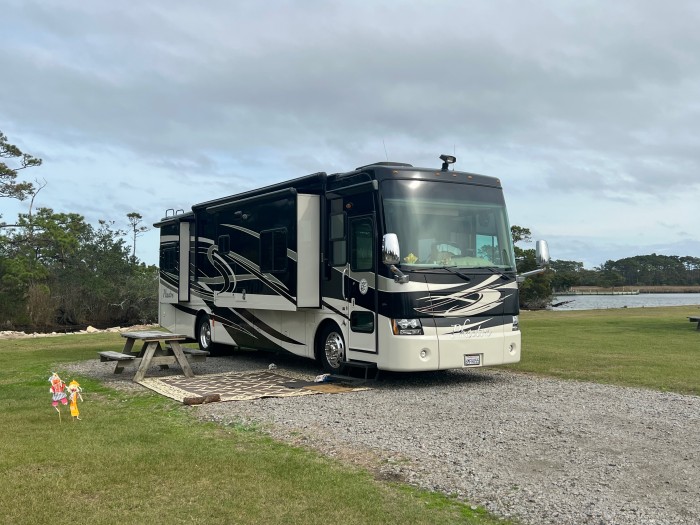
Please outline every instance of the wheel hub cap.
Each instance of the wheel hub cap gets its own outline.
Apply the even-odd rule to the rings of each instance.
[[[342,338],[338,333],[330,333],[326,340],[325,347],[325,353],[328,363],[334,368],[339,368],[344,356],[344,346]]]

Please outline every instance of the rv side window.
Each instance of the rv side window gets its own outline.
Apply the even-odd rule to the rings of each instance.
[[[266,230],[260,233],[260,270],[264,273],[283,273],[287,271],[287,229]]]
[[[224,255],[230,252],[230,235],[223,235],[218,237],[218,250],[220,254]]]
[[[331,254],[331,264],[334,266],[341,266],[346,264],[347,258],[347,244],[345,238],[345,232],[346,214],[342,212],[333,214],[330,217],[330,228]],[[342,200],[333,201],[338,202],[342,204]]]
[[[344,239],[345,235],[345,223],[346,217],[345,213],[338,213],[330,216],[330,241],[340,240]]]
[[[345,265],[347,261],[346,246],[346,240],[338,240],[336,241],[332,241],[332,250],[331,257],[332,255],[331,264],[334,266],[341,266]]]
[[[160,255],[160,268],[162,271],[171,272],[177,270],[178,249],[173,247],[163,248],[162,247]]]

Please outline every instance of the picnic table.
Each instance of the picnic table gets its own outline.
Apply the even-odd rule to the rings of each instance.
[[[689,316],[688,319],[691,322],[697,322],[697,330],[700,330],[700,316]]]
[[[137,331],[120,333],[126,340],[122,352],[107,351],[99,352],[101,361],[116,361],[115,374],[121,373],[125,366],[134,365],[138,367],[134,376],[133,380],[137,382],[143,380],[149,367],[157,365],[164,369],[173,364],[179,364],[185,376],[189,378],[195,377],[186,354],[198,359],[206,358],[209,353],[205,351],[185,348],[181,347],[180,342],[188,338],[183,335],[157,331]],[[139,350],[133,350],[137,340],[143,343]]]

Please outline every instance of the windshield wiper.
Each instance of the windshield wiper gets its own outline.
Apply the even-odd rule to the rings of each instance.
[[[435,267],[431,267],[415,269],[411,270],[411,271],[428,273],[434,270],[446,270],[449,272],[459,276],[468,282],[472,279],[467,275],[459,271],[447,266],[437,266]]]
[[[510,279],[510,277],[506,274],[504,270],[491,266],[484,266],[480,267],[471,268],[480,270],[483,269],[488,270],[495,274],[499,274],[503,279]]]
[[[461,272],[460,271],[447,266],[440,267],[464,279],[465,281],[470,282],[471,278],[465,274]]]

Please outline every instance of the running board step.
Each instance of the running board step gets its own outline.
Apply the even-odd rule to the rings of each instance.
[[[362,378],[355,377],[351,375],[353,369],[357,370],[364,375],[364,380],[377,380],[379,373],[379,371],[375,363],[371,363],[354,361],[343,362],[341,370],[348,375],[336,374],[331,375],[332,378],[342,380],[357,381]],[[370,371],[374,372],[373,377],[370,377]]]

